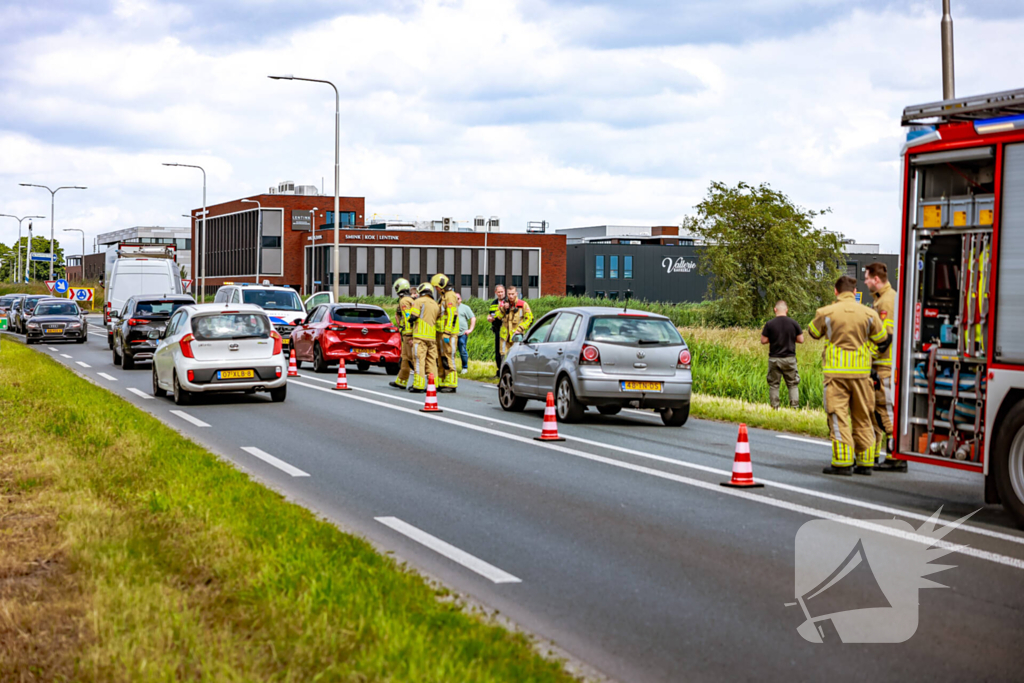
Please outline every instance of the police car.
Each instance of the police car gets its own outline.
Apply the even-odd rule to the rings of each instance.
[[[296,291],[289,287],[265,284],[247,283],[229,283],[218,288],[214,303],[224,303],[253,304],[259,306],[265,310],[273,327],[282,336],[284,353],[288,355],[290,348],[290,338],[292,330],[307,317],[307,311],[322,303],[334,303],[333,294],[329,292],[320,292],[309,297],[303,302]]]

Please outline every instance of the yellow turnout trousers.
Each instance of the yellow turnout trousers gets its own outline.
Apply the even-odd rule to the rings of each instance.
[[[824,402],[832,444],[832,466],[837,467],[847,467],[855,464],[863,466],[874,466],[875,436],[872,419],[875,400],[872,380],[868,377],[846,377],[826,376],[824,383]]]
[[[413,388],[422,390],[426,388],[427,381],[427,375],[433,375],[436,383],[438,362],[438,348],[435,340],[412,337],[412,353],[414,360],[414,377]]]
[[[399,386],[406,387],[414,365],[414,360],[412,350],[412,335],[402,335],[401,356],[401,363],[399,373],[395,381]]]
[[[447,334],[438,335],[439,352],[438,369],[441,374],[437,381],[437,387],[446,387],[457,388],[458,382],[458,376],[456,360],[457,354],[457,338]],[[448,371],[444,370],[443,364],[440,359],[442,357],[448,359],[449,367]]]
[[[887,441],[892,436],[893,430],[892,422],[893,418],[893,392],[891,372],[887,373],[878,372],[880,383],[880,388],[874,390],[874,396],[872,422],[875,438],[875,444],[873,455],[876,461],[881,453],[886,449]],[[887,458],[892,455],[887,454]]]

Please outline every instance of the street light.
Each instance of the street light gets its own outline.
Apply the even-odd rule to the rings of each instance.
[[[207,215],[206,202],[206,172],[201,166],[195,165],[176,163],[168,163],[164,162],[163,166],[171,166],[193,168],[201,170],[203,174],[203,208],[201,232],[199,241],[202,249],[201,254],[199,280],[200,284],[199,291],[199,303],[204,302],[205,292],[205,258],[207,249],[206,240],[206,219]]]
[[[275,80],[295,80],[327,84],[334,89],[336,98],[335,134],[334,195],[334,220],[333,279],[333,292],[335,301],[340,299],[340,243],[339,210],[340,179],[339,172],[340,144],[340,97],[336,86],[331,81],[298,77],[291,75],[267,76]]]
[[[85,253],[85,234],[83,229],[63,229],[63,231],[76,231],[81,233],[82,240],[81,263],[81,279],[84,283],[85,277],[84,259]]]
[[[311,239],[312,245],[311,288],[313,290],[310,294],[316,294],[316,259],[316,249],[317,245],[316,240],[316,212],[318,211],[318,207],[312,207],[311,214],[311,227],[312,235]]]
[[[17,247],[17,273],[21,273],[21,224],[23,220],[30,219],[43,219],[43,216],[31,216],[19,217],[7,214],[0,214],[0,217],[8,217],[15,218],[19,223],[19,227]],[[29,242],[28,249],[30,252],[31,246]],[[12,282],[14,281],[13,274],[12,275]]]
[[[256,284],[260,284],[260,265],[262,245],[262,208],[260,203],[258,200],[248,199],[242,199],[241,203],[256,203],[258,208],[257,234],[256,245],[256,252],[255,256],[256,260],[256,274],[255,278]]]
[[[53,269],[55,257],[54,246],[54,198],[56,193],[63,189],[87,189],[87,187],[81,186],[64,186],[53,189],[49,188],[48,186],[28,183],[20,183],[21,186],[34,187],[45,189],[51,193],[51,228],[50,251],[50,260],[49,279],[53,281]]]

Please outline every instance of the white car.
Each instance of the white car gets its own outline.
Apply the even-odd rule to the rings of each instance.
[[[287,362],[282,352],[282,338],[272,325],[265,311],[258,306],[249,304],[198,304],[179,308],[171,317],[153,355],[153,394],[159,398],[172,391],[176,404],[188,404],[198,393],[268,391],[274,402],[285,401],[287,389]]]

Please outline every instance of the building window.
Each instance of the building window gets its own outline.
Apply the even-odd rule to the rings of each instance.
[[[534,287],[534,288],[539,286],[539,276],[535,275],[529,275],[529,287]]]
[[[613,279],[618,279],[618,266],[619,260],[618,255],[611,255],[609,258],[609,277]]]
[[[270,236],[264,235],[262,238],[262,248],[281,248],[281,236]]]
[[[605,294],[604,291],[596,291],[595,294],[595,298],[601,299],[605,298]]]
[[[602,255],[595,255],[595,278],[604,278],[605,276],[604,263],[605,265],[605,257]]]
[[[421,282],[421,277],[418,273],[410,274],[409,280],[412,285],[419,285]]]
[[[461,287],[470,287],[472,278],[470,274],[461,274]]]
[[[367,285],[367,273],[357,273],[357,285]]]
[[[375,273],[374,277],[375,285],[381,285],[381,286],[385,285],[385,273]]]
[[[391,279],[393,285],[398,279],[402,278],[402,273],[393,273]]]
[[[617,300],[619,295],[619,291],[610,291],[608,297],[611,300]]]
[[[482,273],[478,273],[478,287],[485,287],[484,276]]]
[[[355,212],[339,212],[339,227],[351,226],[355,225]],[[334,216],[333,211],[327,211],[325,214],[325,224],[319,227],[322,229],[327,227],[333,228]]]
[[[633,255],[625,255],[623,258],[623,277],[626,279],[633,279]]]
[[[349,285],[350,281],[350,274],[347,272],[341,272],[339,275],[339,285]]]
[[[518,288],[522,288],[522,279],[523,281],[522,275],[512,275],[512,285]]]
[[[505,275],[495,275],[495,284],[505,285]]]

